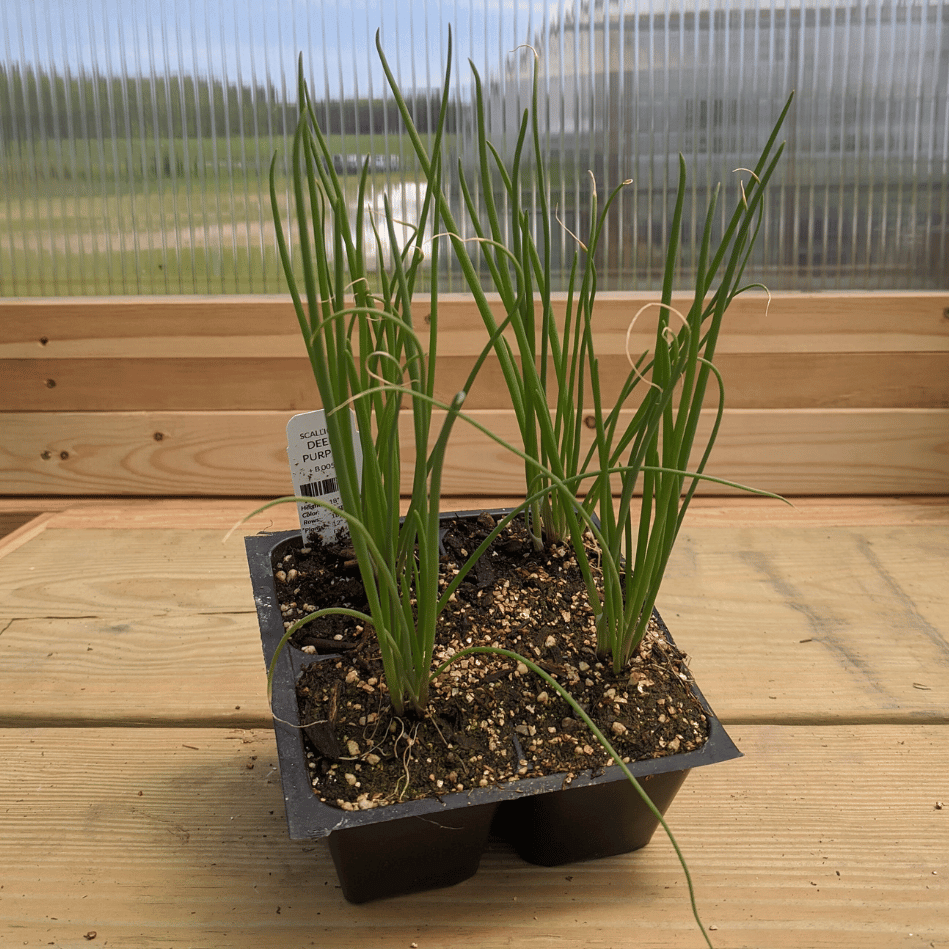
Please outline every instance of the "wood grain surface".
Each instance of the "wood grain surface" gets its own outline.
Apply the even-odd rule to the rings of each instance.
[[[943,583],[949,564],[946,526],[918,524],[825,527],[764,524],[711,526],[701,521],[684,529],[670,563],[658,604],[714,708],[725,722],[841,723],[868,722],[949,722],[949,586]],[[0,721],[152,723],[268,723],[255,613],[241,537],[260,526],[253,521],[224,541],[226,526],[169,528],[170,508],[147,529],[106,526],[57,526],[54,519],[28,542],[0,556]],[[220,691],[210,692],[204,685],[210,675]],[[187,519],[184,503],[176,516]]]
[[[687,523],[691,526],[833,526],[846,527],[914,525],[949,526],[949,507],[945,496],[792,496],[789,503],[747,495],[732,497],[695,497],[690,505]],[[191,498],[133,498],[82,496],[46,496],[40,499],[0,497],[0,513],[21,512],[32,504],[44,510],[21,529],[33,531],[37,522],[52,527],[96,528],[107,527],[210,529],[226,531],[271,499],[267,497],[217,498],[210,500]],[[246,525],[248,530],[285,530],[300,526],[293,505],[278,505],[269,508]],[[479,509],[510,507],[519,499],[510,496],[447,498],[453,508],[470,502]],[[0,538],[0,556],[6,541]],[[408,502],[402,498],[403,511]]]
[[[0,494],[224,495],[282,493],[287,482],[282,431],[290,415],[320,406],[295,315],[287,297],[0,300],[0,422]],[[787,493],[942,493],[949,489],[949,295],[936,293],[752,295],[740,295],[731,305],[715,355],[726,383],[727,415],[716,458],[723,476]],[[466,411],[505,439],[517,441],[507,390],[496,359],[489,357],[473,386],[466,379],[485,342],[485,328],[469,297],[453,293],[439,302],[436,395],[447,403],[463,387],[468,393]],[[659,312],[654,295],[599,294],[593,330],[600,363],[604,403],[613,404],[634,357],[651,348]],[[448,494],[507,493],[519,490],[521,462],[471,429],[456,425],[446,481]],[[423,336],[431,324],[430,301],[419,299],[412,314]],[[553,300],[554,317],[563,324],[567,297]],[[673,306],[686,310],[690,298],[676,295]],[[492,300],[495,319],[504,317],[498,299]],[[718,393],[708,393],[706,408],[715,407]]]
[[[169,297],[10,299],[0,301],[0,358],[150,357],[185,356],[299,356],[305,353],[289,296],[177,296]],[[747,293],[732,301],[724,327],[720,352],[949,351],[949,326],[942,315],[949,304],[949,293],[934,292],[781,293],[768,297],[763,293]],[[597,295],[596,332],[613,335],[615,343],[625,343],[628,329],[639,309],[649,307],[632,327],[637,346],[649,341],[648,328],[659,295],[601,291]],[[468,294],[441,294],[437,319],[444,352],[473,355],[484,345],[483,323]],[[421,297],[412,308],[417,326],[426,327],[430,301]],[[555,294],[551,302],[556,317],[562,326],[567,295]],[[686,294],[673,294],[672,303],[678,310],[687,310],[691,300]],[[505,314],[498,297],[490,297],[495,320],[502,321]]]
[[[221,728],[99,729],[0,730],[0,754],[8,764],[0,773],[2,920],[8,945],[80,947],[90,941],[113,949],[296,946],[390,949],[521,949],[693,948],[704,945],[690,914],[682,874],[669,844],[658,835],[646,849],[626,856],[556,868],[527,866],[501,844],[490,844],[475,878],[446,890],[353,907],[342,900],[325,844],[287,841],[272,732]],[[949,808],[935,809],[946,796],[944,727],[788,727],[760,725],[732,729],[745,758],[692,773],[668,815],[692,869],[700,914],[717,949],[820,949],[943,946],[949,938]]]
[[[6,512],[0,511],[0,542],[4,538],[17,531],[26,524],[33,520],[40,512],[20,511],[14,511]]]
[[[193,298],[0,301],[0,767],[0,946],[237,949],[263,946],[332,949],[682,949],[704,945],[689,912],[682,872],[662,835],[635,855],[553,869],[524,865],[503,844],[491,843],[475,878],[448,890],[355,907],[342,900],[325,844],[288,841],[253,605],[242,547],[243,533],[295,527],[292,507],[273,508],[224,537],[260,501],[289,490],[284,433],[289,414],[316,406],[299,330],[287,298]],[[732,305],[718,351],[731,396],[710,473],[794,496],[794,504],[710,493],[695,499],[658,603],[708,697],[746,757],[692,774],[668,815],[691,865],[704,924],[717,949],[947,949],[949,937],[949,294],[745,294]],[[445,474],[446,508],[496,507],[523,490],[521,465],[472,429],[458,426]],[[599,294],[595,330],[610,399],[633,353],[649,347],[655,296]],[[438,392],[453,396],[484,342],[484,329],[465,295],[444,297],[439,312]],[[505,438],[516,434],[495,364],[489,362],[467,405],[474,417]],[[412,315],[423,329],[431,315],[421,300]]]
[[[282,495],[290,489],[285,430],[289,412],[123,412],[57,413],[9,413],[3,418],[7,437],[0,446],[0,490],[9,494],[196,495]],[[727,409],[708,473],[783,494],[941,494],[949,490],[949,409],[759,410]],[[444,462],[443,493],[449,496],[512,494],[523,490],[523,465],[520,459],[471,425],[458,422]],[[519,439],[512,410],[473,410],[470,417],[506,441]],[[406,479],[413,460],[407,450],[402,459]],[[710,428],[715,413],[703,412],[703,429]],[[702,492],[721,492],[719,487],[702,485]]]
[[[309,363],[305,357],[276,358],[259,355],[211,359],[186,355],[130,359],[84,358],[0,360],[0,377],[11,380],[0,399],[4,412],[209,411],[308,411],[322,406]],[[949,357],[942,353],[723,353],[715,360],[724,380],[729,408],[949,408],[949,387],[945,379]],[[467,409],[503,409],[511,404],[498,362],[489,359],[473,386],[466,385],[475,357],[447,355],[438,359],[434,395],[447,404],[458,391],[468,391]],[[626,355],[606,355],[600,361],[602,399],[613,405],[630,368]],[[705,407],[715,407],[719,394],[709,391]],[[588,391],[586,406],[594,404]]]
[[[525,865],[502,843],[490,842],[477,876],[454,888],[357,907],[344,902],[325,843],[288,841],[253,606],[241,553],[241,532],[260,528],[252,520],[222,544],[226,532],[254,500],[31,498],[0,501],[0,517],[42,511],[0,541],[0,886],[0,944],[15,946],[232,949],[265,945],[355,949],[549,949],[687,949],[705,944],[690,915],[684,879],[671,847],[661,834],[637,854],[557,868]],[[689,862],[704,926],[717,949],[912,949],[949,945],[949,786],[947,780],[949,497],[852,498],[798,498],[793,507],[753,498],[697,499],[672,563],[660,605],[700,682],[746,757],[692,773],[668,814]],[[272,529],[292,526],[294,511],[279,507],[261,516]]]

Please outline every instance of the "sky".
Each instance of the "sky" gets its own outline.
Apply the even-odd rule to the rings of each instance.
[[[394,0],[95,0],[0,0],[0,60],[6,63],[39,64],[76,73],[95,70],[130,75],[199,74],[241,83],[269,81],[293,94],[296,57],[302,50],[310,72],[311,87],[329,94],[376,94],[384,85],[372,38],[380,27],[387,54],[400,72],[400,84],[412,88],[440,86],[449,24],[455,36],[455,81],[463,85],[469,80],[468,58],[487,76],[514,47],[531,41],[547,22],[575,10],[581,21],[589,16],[590,5],[607,3],[612,11],[694,11],[700,7],[720,9],[766,9],[839,4],[841,0]],[[863,0],[872,6],[883,0]]]
[[[543,20],[545,0],[399,0],[398,4],[359,0],[215,0],[1,0],[0,5],[0,58],[5,64],[30,64],[76,75],[83,71],[132,75],[198,74],[246,84],[272,82],[292,94],[297,55],[302,51],[315,87],[335,93],[379,94],[384,80],[374,45],[375,30],[381,28],[384,46],[403,83],[420,87],[440,85],[450,23],[455,37],[456,75],[467,77],[466,61],[471,56],[482,68],[497,60],[499,48],[525,41]]]

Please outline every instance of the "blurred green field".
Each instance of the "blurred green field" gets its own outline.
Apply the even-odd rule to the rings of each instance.
[[[277,153],[277,189],[285,219],[290,200],[284,137],[236,138],[137,139],[100,146],[98,140],[42,141],[28,148],[22,140],[0,143],[0,297],[284,293],[287,287],[277,256],[268,183],[270,158]],[[902,167],[896,179],[859,193],[840,181],[833,191],[792,183],[772,188],[768,213],[749,273],[773,289],[942,289],[946,283],[945,183],[937,173],[911,178]],[[666,236],[662,229],[672,197],[662,176],[626,189],[614,208],[598,264],[601,289],[654,290],[661,278]],[[550,162],[551,213],[557,215],[551,265],[565,284],[575,246],[571,233],[584,234],[592,179],[567,153]],[[400,170],[372,169],[371,184],[396,196],[400,185],[411,187],[422,178],[413,155],[408,155],[397,136],[332,135],[327,140],[331,155],[399,155]],[[679,259],[681,281],[687,286],[701,220],[688,211],[706,201],[701,175],[693,174],[685,218],[687,226]],[[796,175],[806,181],[828,180],[828,166],[797,160]],[[472,151],[458,134],[446,140],[445,168],[455,168],[457,149]],[[461,275],[453,270],[439,278],[444,290],[463,290]],[[739,199],[732,175],[719,202],[728,208]],[[880,214],[892,208],[901,232],[886,231]],[[359,176],[341,175],[355,207]],[[529,189],[529,169],[524,169],[523,186]],[[596,186],[604,189],[604,168]],[[450,200],[461,201],[456,187]]]
[[[269,247],[260,252],[240,248],[236,251],[198,248],[186,252],[145,250],[140,252],[98,251],[58,258],[51,257],[43,250],[21,250],[0,254],[0,297],[60,297],[114,295],[269,294],[286,292],[286,284],[274,249]]]
[[[106,294],[252,293],[284,291],[277,255],[266,181],[256,179],[246,185],[218,178],[211,188],[186,180],[154,190],[110,188],[83,194],[78,189],[44,188],[42,194],[16,197],[7,192],[0,206],[0,296],[64,296]]]
[[[278,293],[287,289],[277,257],[269,194],[269,164],[277,152],[277,188],[285,216],[288,204],[287,150],[283,137],[248,141],[236,137],[229,140],[133,140],[100,148],[99,142],[41,143],[29,148],[8,141],[0,159],[0,296],[75,296],[105,294]],[[335,135],[327,138],[332,154],[397,155],[398,137]],[[399,154],[400,171],[373,170],[373,182],[389,183],[417,179],[417,162]],[[358,176],[343,174],[343,182],[356,200]]]
[[[0,145],[0,180],[5,188],[33,188],[39,183],[71,183],[76,186],[178,179],[188,176],[199,179],[223,175],[237,179],[261,176],[266,179],[272,157],[277,154],[279,163],[285,166],[292,144],[292,128],[286,135],[281,131],[256,138],[232,137],[179,138],[75,139],[8,140]],[[414,175],[420,169],[414,153],[394,133],[387,136],[380,134],[335,134],[325,136],[330,152],[335,154],[398,155],[401,170]],[[451,149],[457,136],[450,135],[445,138],[446,148]]]

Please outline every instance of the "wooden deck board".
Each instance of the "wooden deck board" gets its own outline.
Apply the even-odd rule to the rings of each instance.
[[[304,353],[299,328],[289,296],[246,296],[57,298],[7,299],[0,306],[0,358],[137,358],[187,356],[215,357],[244,355],[294,357]],[[945,292],[773,293],[745,293],[732,300],[717,351],[731,352],[894,352],[949,351],[949,330],[942,319],[949,297]],[[594,332],[623,346],[631,319],[644,304],[653,304],[634,325],[634,348],[651,343],[658,294],[599,291]],[[484,345],[484,328],[469,293],[440,294],[439,333],[444,352],[478,354]],[[562,325],[567,293],[556,293],[551,300],[556,320]],[[497,295],[488,295],[498,323],[505,317],[504,309]],[[675,293],[671,303],[681,310],[692,302],[689,294]],[[429,300],[421,295],[413,307],[417,319],[426,314]]]
[[[262,356],[267,339],[249,340],[246,355],[221,354],[210,358],[187,351],[164,357],[152,355],[128,358],[97,357],[0,359],[0,377],[13,381],[0,400],[0,408],[7,412],[41,411],[73,412],[118,411],[251,411],[281,410],[289,414],[321,406],[320,397],[305,351],[298,357]],[[778,352],[723,352],[719,348],[716,357],[731,408],[908,408],[949,407],[949,398],[944,381],[948,354],[941,352]],[[511,402],[499,363],[489,359],[468,391],[465,409],[504,409]],[[614,403],[630,370],[621,339],[599,342],[602,399],[608,404]],[[433,395],[446,403],[465,386],[476,359],[474,353],[439,357]],[[717,391],[707,394],[706,407],[717,406]]]
[[[58,618],[0,619],[0,689],[0,723],[48,725],[53,723],[83,725],[106,723],[132,727],[153,724],[269,725],[270,719],[266,699],[266,679],[255,615],[251,610],[239,615],[204,613]]]
[[[254,610],[242,534],[235,532],[225,544],[223,531],[153,530],[143,537],[134,530],[105,528],[80,530],[47,530],[0,560],[0,600],[7,615],[21,617],[72,617],[197,612],[243,613]]]
[[[658,604],[715,710],[727,722],[949,722],[949,589],[943,580],[949,571],[945,526],[933,525],[810,527],[762,525],[686,527],[672,560]],[[0,559],[0,722],[233,723],[267,725],[256,618],[239,531],[223,544],[224,529],[167,527],[160,527],[57,527],[50,526]],[[202,686],[208,673],[224,689],[218,696]],[[186,520],[188,507],[178,504],[178,518]]]
[[[689,509],[687,526],[821,526],[826,527],[908,525],[949,525],[949,497],[936,495],[791,497],[791,505],[746,495],[734,497],[695,497]],[[228,530],[239,520],[272,498],[138,498],[66,496],[47,496],[40,498],[0,497],[0,512],[7,513],[38,509],[50,516],[47,526],[85,528],[115,527],[201,529]],[[249,530],[290,529],[298,525],[292,506],[275,506],[246,525]],[[516,501],[512,496],[453,498],[447,494],[442,505],[447,510],[461,506],[508,507]]]
[[[7,439],[0,447],[0,492],[7,494],[75,494],[192,496],[277,495],[290,491],[285,432],[291,412],[50,412],[5,412]],[[726,409],[708,474],[783,494],[945,494],[949,489],[949,456],[946,451],[949,408]],[[499,495],[523,492],[523,462],[470,425],[457,424],[446,457],[442,488],[446,495]],[[519,434],[513,410],[475,410],[470,417],[505,440],[518,444]],[[703,411],[697,447],[713,425],[714,411]],[[403,456],[403,486],[411,485],[411,458],[407,451]],[[736,493],[735,489],[704,485],[700,493]],[[592,438],[592,431],[584,426],[581,437]]]
[[[24,525],[33,520],[39,513],[37,510],[30,512],[0,512],[0,540],[18,530]]]
[[[683,878],[670,846],[660,835],[638,854],[557,869],[524,865],[501,843],[490,844],[477,877],[452,889],[356,907],[342,900],[325,844],[289,841],[264,695],[264,675],[239,533],[294,525],[293,509],[277,508],[220,544],[223,535],[257,500],[59,498],[0,499],[0,515],[41,511],[0,541],[0,944],[145,949],[291,946],[348,949],[627,949],[689,949],[703,944],[690,915]],[[949,946],[949,678],[947,674],[949,498],[798,498],[795,508],[755,498],[696,499],[659,604],[679,641],[687,648],[700,683],[747,757],[693,773],[669,813],[695,878],[700,911],[717,949],[893,949]],[[89,556],[98,548],[110,552],[100,567]],[[451,507],[481,506],[470,497]],[[36,571],[50,554],[51,572]]]
[[[696,678],[728,720],[750,721],[789,720],[808,721],[913,716],[949,722],[949,549],[945,527],[880,527],[818,528],[684,528],[674,553],[658,603],[678,642],[690,653]]]
[[[475,878],[448,890],[355,907],[341,899],[325,844],[290,842],[286,835],[271,732],[218,729],[80,729],[0,730],[0,753],[8,764],[0,778],[2,913],[9,944],[79,946],[88,932],[113,949],[281,945],[439,949],[521,947],[692,947],[702,945],[689,913],[681,871],[667,842],[657,837],[640,853],[593,863],[546,869],[523,864],[502,844],[492,844]],[[733,729],[746,758],[692,773],[669,814],[691,865],[701,913],[717,947],[867,947],[942,946],[949,938],[949,808],[934,809],[946,795],[944,727],[791,728],[743,726]]]

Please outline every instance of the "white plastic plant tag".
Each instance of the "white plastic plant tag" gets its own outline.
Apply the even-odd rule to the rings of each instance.
[[[287,424],[288,456],[295,495],[316,498],[341,508],[342,501],[337,482],[336,471],[326,425],[326,417],[323,409],[294,415]],[[349,529],[344,519],[321,506],[309,503],[298,503],[298,511],[304,542],[311,543],[318,535],[326,543],[334,543],[342,536],[349,537]],[[354,414],[350,412],[356,461],[361,480],[362,456]]]

